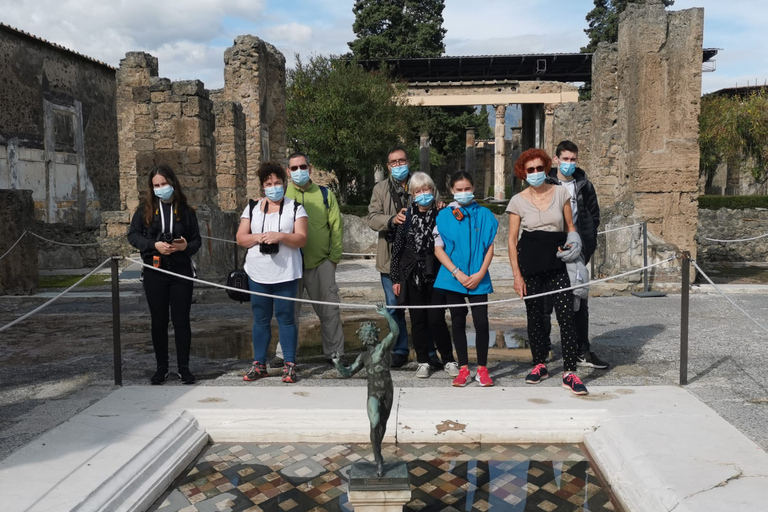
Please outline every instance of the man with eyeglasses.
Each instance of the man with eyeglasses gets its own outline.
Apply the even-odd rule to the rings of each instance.
[[[564,186],[570,194],[573,222],[582,240],[581,258],[586,266],[597,247],[597,232],[600,222],[600,210],[594,186],[589,180],[584,170],[578,167],[578,146],[571,141],[565,140],[558,144],[553,161],[554,166],[546,179],[550,183]],[[578,342],[577,366],[605,369],[609,368],[609,363],[602,360],[590,350],[589,333],[589,320],[588,299],[582,299],[579,308],[575,313],[575,319]],[[543,313],[546,318],[544,323],[546,340],[549,341],[553,303],[551,296],[545,297]]]
[[[343,223],[339,205],[334,195],[328,188],[315,184],[311,179],[312,168],[306,154],[298,152],[289,155],[287,170],[291,180],[286,190],[285,196],[300,203],[307,212],[309,225],[307,243],[302,249],[304,270],[303,276],[299,281],[297,297],[302,297],[304,289],[311,300],[331,302],[340,302],[336,280],[336,267],[342,255]],[[323,352],[328,364],[333,365],[332,354],[343,355],[345,343],[339,306],[313,304],[313,308],[320,320]],[[302,303],[297,301],[295,311],[296,325],[299,326],[299,315]],[[282,360],[282,352],[279,344],[275,356]]]

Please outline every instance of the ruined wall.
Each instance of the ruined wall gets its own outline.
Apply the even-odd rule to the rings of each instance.
[[[722,240],[744,239],[765,235],[768,224],[768,210],[762,209],[753,209],[735,210],[723,208],[716,210],[700,209],[698,213],[698,228],[697,237],[699,262],[768,262],[768,237],[747,242],[729,243],[710,242],[703,238]]]
[[[33,190],[36,218],[52,223],[61,222],[76,226],[99,226],[101,210],[115,208],[118,204],[118,161],[114,69],[0,24],[0,154],[0,188]]]
[[[33,294],[38,284],[38,263],[36,238],[26,235],[13,247],[25,230],[32,230],[34,225],[34,204],[31,190],[0,190],[0,257],[10,250],[5,257],[0,260],[0,295],[10,295]]]
[[[666,257],[677,249],[690,251],[695,259],[699,168],[698,125],[701,89],[701,58],[703,35],[703,9],[692,9],[668,13],[659,0],[646,0],[646,3],[630,4],[620,19],[618,44],[600,44],[593,57],[592,98],[589,102],[559,105],[553,109],[551,148],[560,140],[571,139],[580,146],[580,166],[586,169],[597,190],[602,212],[601,229],[629,225],[646,220],[658,259]],[[600,274],[605,275],[635,267],[641,259],[637,254],[638,234],[628,231],[608,235],[597,255]],[[659,279],[664,278],[664,271],[659,271]]]
[[[225,67],[225,87],[216,97],[221,100],[236,102],[242,106],[245,117],[246,188],[247,196],[252,198],[260,196],[260,188],[256,172],[261,163],[270,160],[285,164],[287,138],[286,132],[285,91],[285,58],[275,47],[254,36],[237,36],[234,45],[226,50],[224,55]]]
[[[248,201],[246,194],[246,139],[245,130],[246,122],[242,107],[239,103],[214,100],[214,112],[216,123],[214,135],[215,144],[218,197],[218,206],[225,211],[240,211]]]

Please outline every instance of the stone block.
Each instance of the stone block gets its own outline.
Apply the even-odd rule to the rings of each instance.
[[[203,130],[203,121],[199,118],[181,118],[172,120],[172,133],[177,143],[182,146],[187,146],[198,145],[202,142]]]
[[[152,76],[157,76],[158,68],[158,59],[150,54],[145,52],[127,52],[125,58],[120,60],[120,68],[147,68],[152,72]]]
[[[169,138],[161,138],[155,143],[155,147],[158,149],[173,149],[174,145],[174,143],[173,139]]]
[[[161,103],[156,106],[156,111],[159,119],[170,119],[173,117],[181,117],[182,110],[181,103],[169,102],[164,102],[166,103]]]
[[[149,116],[137,116],[134,120],[134,131],[139,133],[155,132],[155,124],[153,119]]]
[[[132,98],[135,103],[147,103],[151,101],[149,86],[138,86],[132,88]]]
[[[172,82],[171,86],[172,94],[182,96],[186,95],[199,96],[206,98],[208,97],[207,91],[205,90],[203,82],[199,80],[188,80],[186,81],[182,81]]]
[[[120,211],[108,211],[102,212],[101,217],[103,223],[118,223],[129,224],[131,219],[131,212],[125,210]]]
[[[193,164],[201,163],[203,160],[203,153],[206,151],[200,147],[192,147],[187,150],[187,159],[188,163]]]
[[[230,188],[234,189],[236,186],[236,176],[232,174],[225,174],[227,175],[218,174],[216,178],[217,184],[219,189],[226,188]]]
[[[198,96],[190,97],[184,105],[183,110],[184,115],[187,116],[192,117],[204,115],[206,114],[207,100]]]
[[[156,92],[150,92],[151,100],[154,103],[160,103],[165,102],[170,100],[170,91],[160,91]]]
[[[150,92],[154,92],[171,91],[171,82],[169,79],[165,78],[152,77],[150,80],[150,87],[149,85]]]
[[[138,139],[134,141],[134,149],[138,151],[153,151],[155,148],[155,144],[153,140],[147,139]]]

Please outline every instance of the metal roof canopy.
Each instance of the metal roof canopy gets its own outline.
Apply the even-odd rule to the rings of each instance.
[[[540,80],[570,82],[582,82],[591,80],[592,60],[593,53],[557,53],[551,54],[499,55],[473,56],[449,56],[429,58],[393,58],[361,60],[359,64],[368,71],[379,69],[384,63],[392,69],[394,74],[410,83],[417,82],[462,82],[517,80]],[[717,49],[703,49],[702,62],[709,62],[717,53]]]

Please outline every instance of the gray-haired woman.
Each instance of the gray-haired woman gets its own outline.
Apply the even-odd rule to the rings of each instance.
[[[422,305],[445,304],[445,298],[439,290],[434,290],[433,286],[440,264],[434,254],[434,231],[438,209],[435,203],[436,188],[434,182],[426,173],[416,172],[411,176],[409,185],[412,202],[406,213],[406,221],[397,227],[393,243],[390,278],[393,284],[393,290],[398,299],[398,304],[411,306]],[[445,319],[445,310],[441,308],[424,309],[410,308],[411,327],[418,365],[416,376],[424,378],[429,376],[430,369],[439,369],[444,366],[445,371],[454,377],[458,372],[458,367],[453,356],[450,334]],[[431,359],[429,353],[436,347],[439,352],[442,362],[434,355]]]

